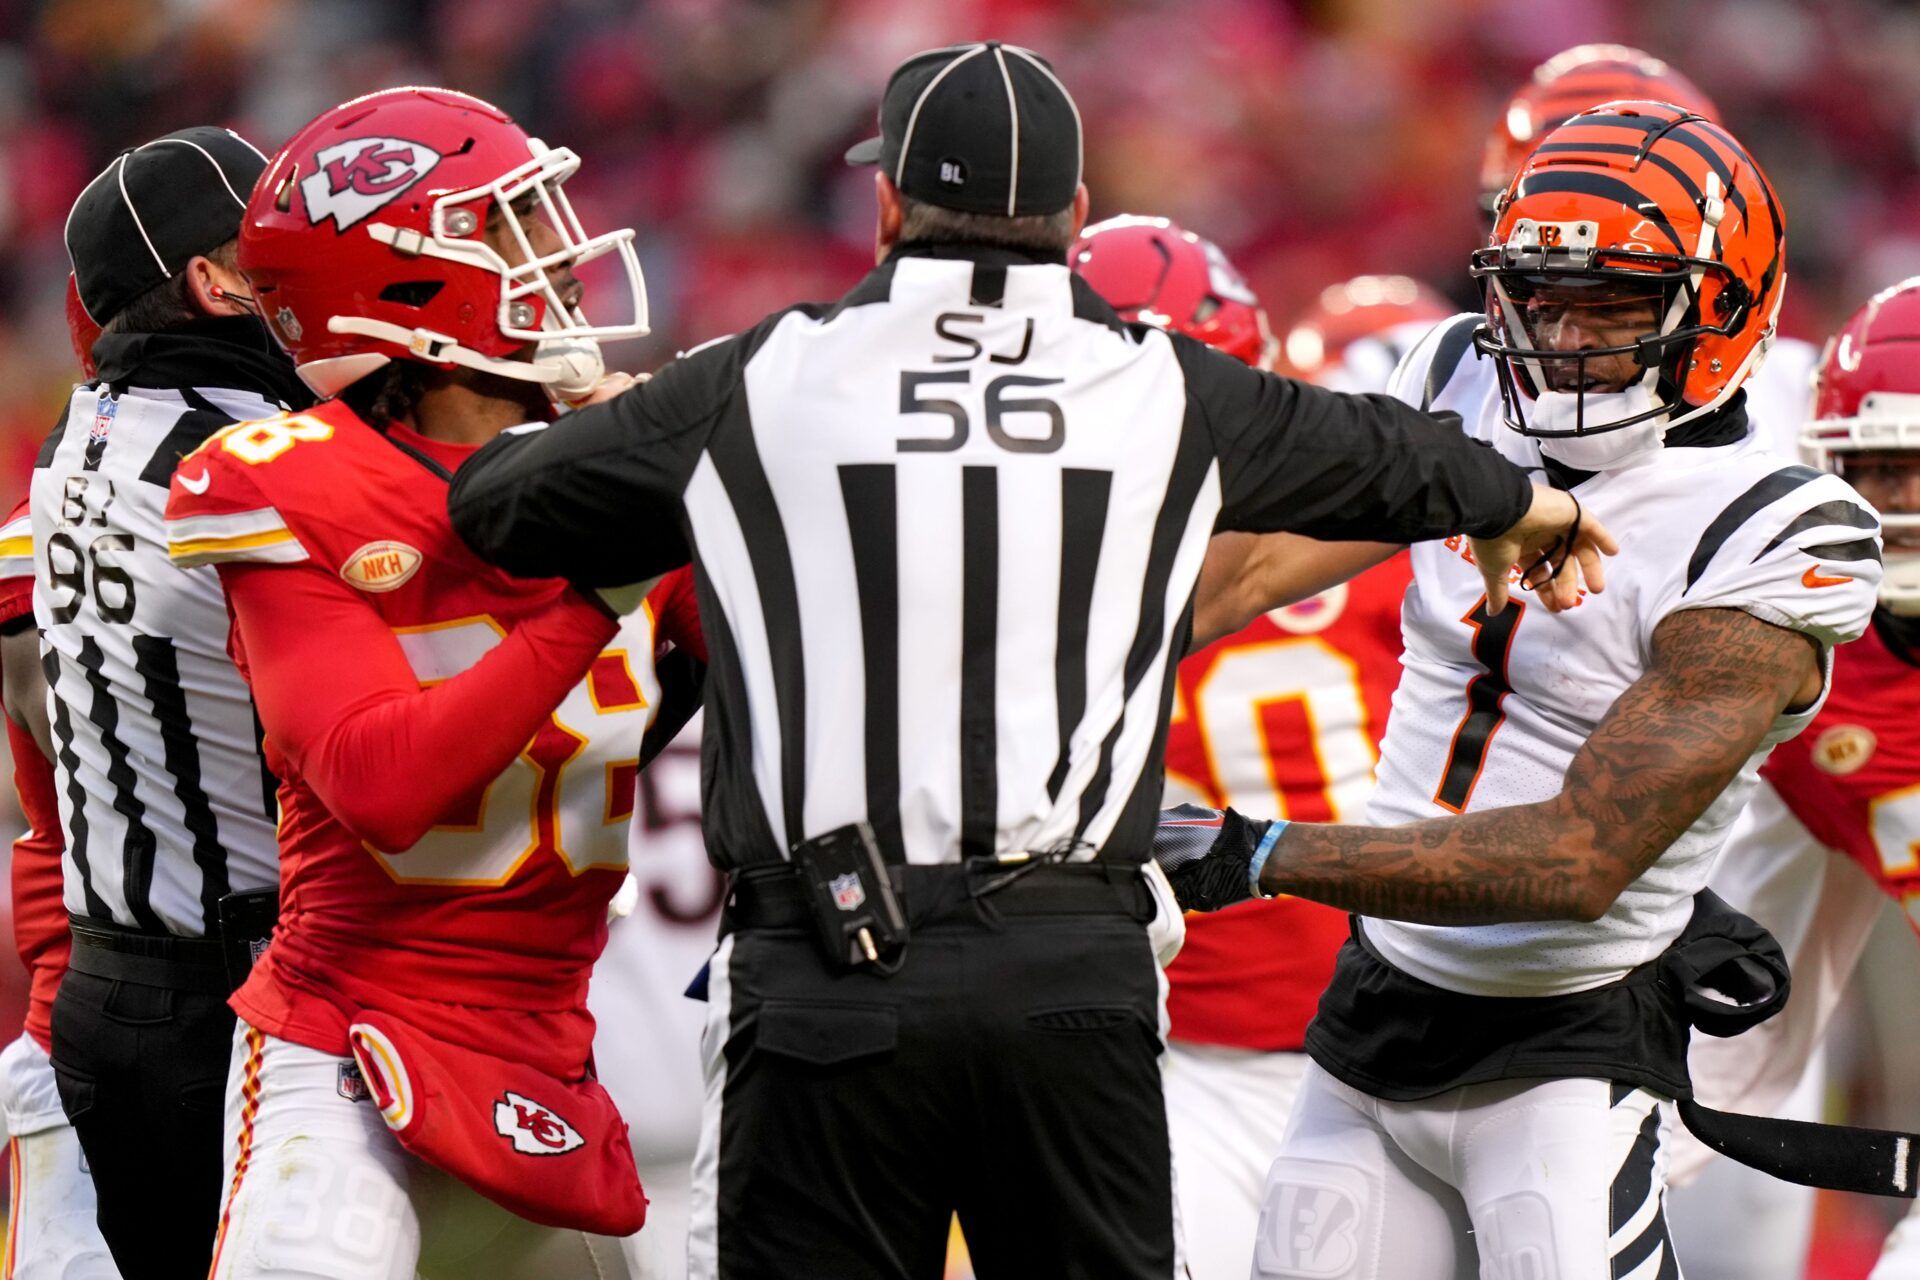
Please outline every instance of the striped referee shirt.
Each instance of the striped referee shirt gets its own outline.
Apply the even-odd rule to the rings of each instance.
[[[233,318],[201,321],[160,334],[105,336],[95,345],[99,382],[75,388],[66,416],[47,439],[36,462],[31,489],[35,619],[42,632],[57,789],[65,838],[65,899],[70,913],[147,932],[197,936],[216,933],[221,896],[278,884],[276,784],[262,759],[258,726],[247,687],[228,655],[229,614],[215,569],[181,570],[169,561],[163,513],[175,464],[214,431],[235,421],[271,416],[310,401],[256,320]]]
[[[450,497],[454,526],[481,555],[515,573],[606,587],[646,579],[693,556],[710,654],[703,803],[710,854],[723,870],[783,858],[794,843],[866,819],[891,860],[926,864],[1019,850],[1142,861],[1157,811],[1175,665],[1186,649],[1196,575],[1215,528],[1403,541],[1508,528],[1531,501],[1524,473],[1435,419],[1382,397],[1345,397],[1254,370],[1193,341],[1121,320],[1063,264],[983,247],[903,245],[837,304],[797,306],[689,353],[634,390],[547,427],[514,428],[457,473]]]

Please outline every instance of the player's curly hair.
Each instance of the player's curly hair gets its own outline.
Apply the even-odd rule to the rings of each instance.
[[[343,389],[338,396],[361,419],[376,429],[384,431],[391,423],[410,421],[413,410],[427,389],[428,369],[424,366],[411,360],[392,360],[374,372]]]

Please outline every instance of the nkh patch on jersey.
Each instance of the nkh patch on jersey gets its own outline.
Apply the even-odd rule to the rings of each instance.
[[[1643,461],[1584,480],[1573,489],[1584,506],[1618,535],[1622,550],[1608,565],[1607,590],[1556,616],[1519,595],[1500,615],[1487,614],[1481,576],[1462,540],[1435,541],[1413,547],[1414,583],[1404,610],[1406,652],[1367,821],[1382,825],[1545,800],[1560,792],[1571,759],[1621,694],[1646,672],[1654,628],[1679,610],[1740,609],[1830,647],[1856,638],[1867,625],[1880,575],[1877,516],[1841,479],[1774,457],[1752,433],[1728,444],[1668,448]],[[1805,728],[1815,707],[1781,715],[1734,781],[1596,923],[1551,922],[1446,928],[1367,919],[1366,934],[1392,963],[1419,978],[1449,989],[1487,995],[1549,995],[1596,987],[1653,958],[1678,934],[1769,749]],[[1465,326],[1451,321],[1418,346],[1395,377],[1396,393],[1467,413],[1465,430],[1523,466],[1541,466],[1537,443],[1503,425],[1499,399],[1463,373],[1473,355],[1451,351]]]

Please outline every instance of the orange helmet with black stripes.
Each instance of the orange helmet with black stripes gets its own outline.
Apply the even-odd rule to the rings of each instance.
[[[1482,283],[1488,320],[1474,336],[1477,349],[1496,358],[1510,427],[1540,437],[1590,435],[1653,420],[1665,429],[1715,410],[1738,390],[1771,345],[1785,283],[1785,219],[1778,196],[1748,151],[1719,125],[1668,103],[1612,102],[1581,112],[1545,137],[1503,195],[1490,244],[1472,255],[1471,272]],[[1636,303],[1646,320],[1638,331],[1591,325],[1575,341],[1564,340],[1565,324],[1578,324],[1582,308],[1608,309],[1614,324]],[[1547,391],[1576,394],[1575,413],[1555,427],[1529,421],[1528,404]],[[1589,393],[1631,391],[1637,411],[1606,421],[1588,421]],[[1562,330],[1545,332],[1549,314]]]
[[[1713,122],[1719,119],[1715,105],[1690,80],[1663,61],[1640,50],[1616,44],[1584,44],[1561,52],[1537,67],[1527,83],[1510,100],[1485,145],[1480,181],[1482,208],[1491,215],[1495,203],[1546,132],[1592,106],[1612,101],[1641,100],[1670,102]]]

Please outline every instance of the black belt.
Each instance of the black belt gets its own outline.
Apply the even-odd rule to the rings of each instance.
[[[140,932],[82,917],[69,916],[73,942],[69,966],[73,971],[104,979],[135,982],[143,985],[226,996],[233,990],[225,962],[223,946],[219,940]]]
[[[990,901],[992,911],[1009,916],[1052,915],[1121,915],[1145,922],[1156,914],[1153,897],[1138,866],[1094,862],[1033,866],[996,888],[992,881],[1007,872],[994,866],[982,871],[963,864],[889,866],[889,875],[908,920],[916,927],[935,921],[977,900]],[[730,929],[812,929],[811,901],[806,884],[790,865],[751,868],[734,873],[725,916]]]

